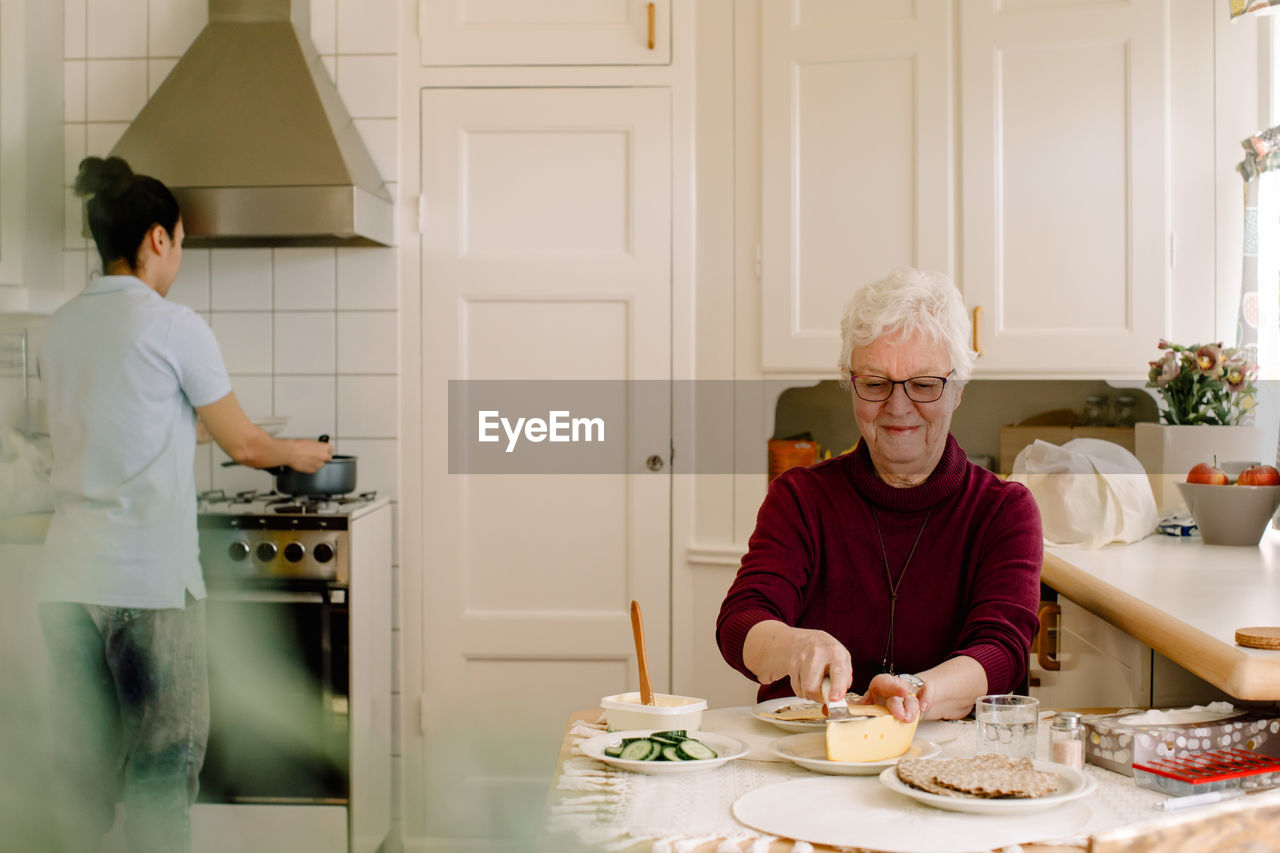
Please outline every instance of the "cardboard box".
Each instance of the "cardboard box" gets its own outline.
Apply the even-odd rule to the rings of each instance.
[[[1076,438],[1094,438],[1113,442],[1133,453],[1135,449],[1134,427],[1058,426],[1003,426],[1000,433],[1000,473],[1010,474],[1014,460],[1020,451],[1038,439],[1058,446]]]
[[[817,442],[811,440],[769,439],[768,444],[768,477],[770,481],[786,470],[793,467],[809,467],[819,460],[820,448]]]
[[[1088,762],[1131,777],[1133,763],[1142,764],[1158,758],[1176,757],[1230,747],[1250,750],[1273,757],[1280,757],[1280,716],[1270,713],[1238,710],[1237,715],[1210,722],[1156,725],[1148,724],[1128,724],[1124,720],[1142,712],[1132,710],[1108,715],[1088,716],[1083,719],[1086,730],[1085,755]]]

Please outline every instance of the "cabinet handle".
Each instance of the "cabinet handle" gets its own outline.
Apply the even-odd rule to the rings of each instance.
[[[1049,640],[1049,618],[1060,619],[1061,609],[1057,603],[1046,603],[1038,610],[1039,628],[1036,643],[1036,650],[1038,663],[1041,669],[1047,671],[1059,671],[1062,663],[1056,657],[1057,653],[1056,642],[1052,652],[1053,657],[1050,657]]]
[[[983,308],[979,305],[973,308],[972,339],[972,347],[977,356],[981,357],[983,353],[980,341],[980,321]]]
[[[655,46],[655,3],[651,2],[647,4],[648,26],[648,50],[654,50]]]

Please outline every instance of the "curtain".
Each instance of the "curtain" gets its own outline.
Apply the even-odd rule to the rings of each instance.
[[[1280,0],[1230,0],[1230,19],[1251,13],[1269,14],[1280,10]]]
[[[1255,362],[1274,359],[1273,342],[1280,341],[1280,320],[1277,316],[1280,284],[1280,125],[1249,137],[1242,142],[1246,157],[1236,168],[1244,180],[1244,230],[1241,293],[1237,316],[1236,346],[1246,348]],[[1259,328],[1264,330],[1265,341],[1260,341]]]

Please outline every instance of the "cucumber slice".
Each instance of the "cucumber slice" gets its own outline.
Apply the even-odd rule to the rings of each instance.
[[[661,752],[662,760],[671,761],[680,761],[684,760],[680,752],[679,746],[673,745],[663,746]]]
[[[666,736],[662,734],[655,733],[648,738],[662,745],[667,746],[665,745],[675,746],[682,742],[683,738],[674,738]]]
[[[656,738],[667,738],[678,742],[687,739],[687,730],[670,730],[666,731],[655,732],[649,737]]]
[[[699,741],[690,738],[682,742],[677,748],[685,760],[702,760],[716,758],[718,753]]]
[[[654,742],[647,739],[636,739],[624,745],[618,757],[622,759],[642,761],[655,760],[660,751],[660,747]]]
[[[619,746],[607,747],[602,751],[606,756],[613,757],[620,757],[623,749],[623,745],[617,745]]]

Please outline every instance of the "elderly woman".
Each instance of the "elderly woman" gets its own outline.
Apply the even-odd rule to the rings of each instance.
[[[907,268],[860,290],[848,305],[842,323],[841,385],[849,385],[861,440],[852,452],[806,468],[793,468],[772,481],[740,569],[721,607],[716,638],[727,663],[761,684],[759,700],[791,695],[822,701],[838,698],[851,688],[863,694],[861,702],[885,705],[898,719],[963,717],[981,694],[1014,691],[1025,677],[1031,640],[1036,628],[1043,543],[1038,509],[1029,491],[970,463],[948,428],[973,364],[968,317],[958,291],[948,278]],[[830,679],[830,695],[821,693],[824,676]]]

